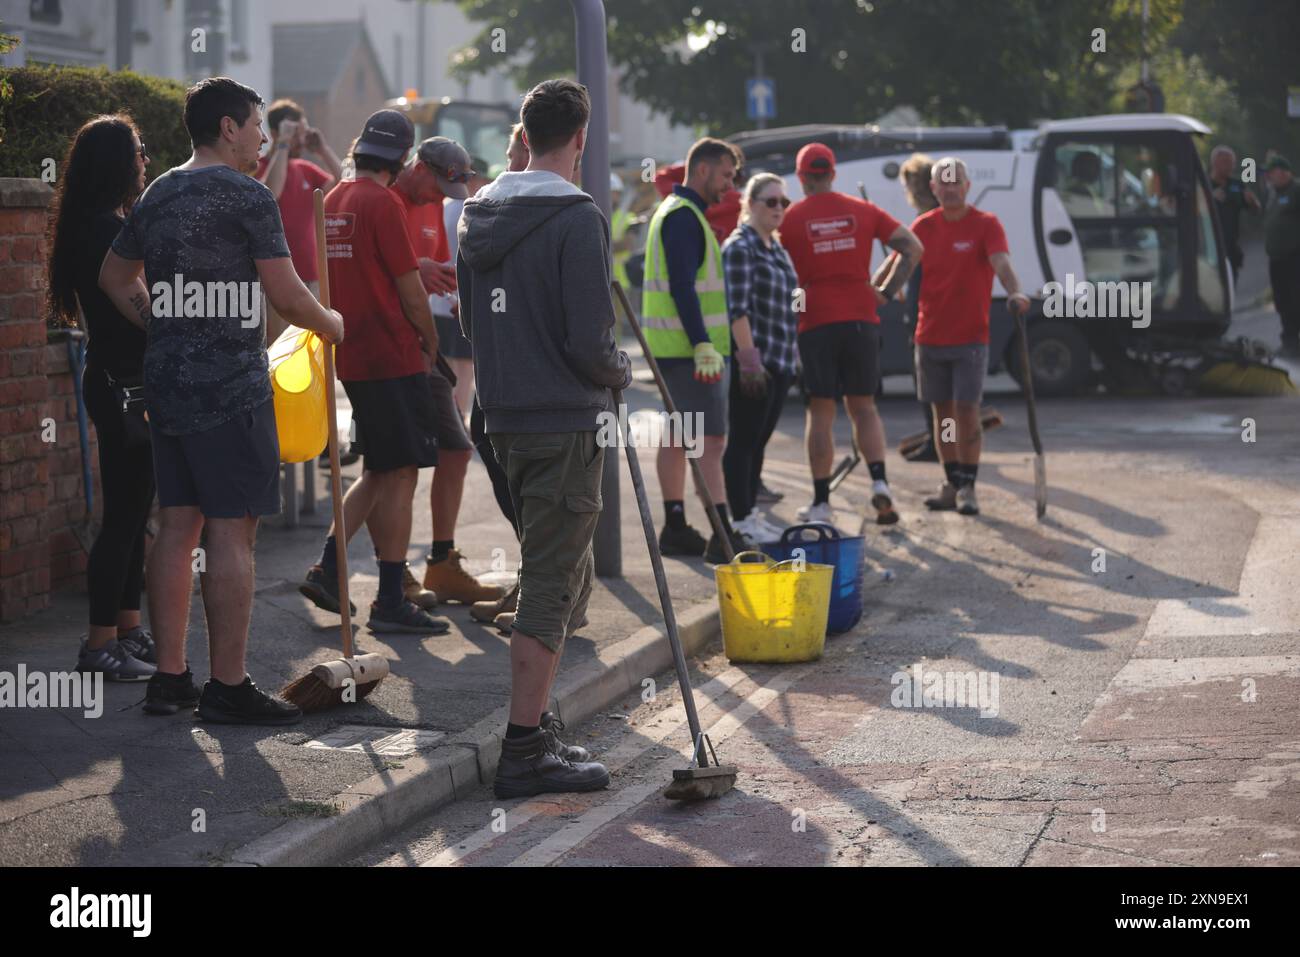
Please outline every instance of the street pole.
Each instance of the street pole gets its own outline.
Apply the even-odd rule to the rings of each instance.
[[[593,199],[608,221],[612,216],[610,186],[606,18],[603,0],[571,0],[575,20],[578,79],[587,88],[591,101],[591,114],[582,161],[582,187]],[[593,543],[595,574],[603,578],[622,578],[620,517],[619,458],[617,446],[611,455],[607,448],[603,466],[602,490],[603,508],[598,521]]]
[[[764,76],[763,47],[756,44],[753,48],[755,67],[755,78],[759,79]],[[765,115],[760,115],[757,120],[757,127],[760,131],[766,129],[767,121]]]

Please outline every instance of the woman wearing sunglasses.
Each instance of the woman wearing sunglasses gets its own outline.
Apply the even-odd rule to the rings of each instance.
[[[143,576],[145,527],[154,495],[154,471],[146,421],[134,403],[126,410],[123,403],[142,382],[146,331],[123,316],[98,286],[99,269],[131,206],[144,190],[149,159],[136,127],[128,115],[97,116],[78,129],[60,172],[51,229],[48,293],[52,315],[76,324],[80,310],[89,339],[82,386],[86,408],[96,430],[103,499],[103,524],[90,552],[87,571],[90,604],[89,633],[79,652],[78,671],[101,672],[111,681],[145,681],[155,672],[156,655],[151,634],[141,627],[140,604]]]
[[[762,172],[749,179],[741,200],[739,224],[722,247],[729,318],[735,344],[729,403],[728,439],[723,464],[728,500],[736,529],[756,542],[775,541],[781,530],[767,521],[755,508],[766,445],[780,418],[785,398],[796,375],[797,323],[792,296],[799,282],[790,258],[778,239],[778,230],[791,203],[780,176]]]

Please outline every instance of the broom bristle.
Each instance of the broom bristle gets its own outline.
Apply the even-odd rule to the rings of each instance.
[[[1238,362],[1223,362],[1212,366],[1203,373],[1197,384],[1203,390],[1220,394],[1270,397],[1295,394],[1299,391],[1286,370],[1276,367],[1253,363],[1245,364]]]
[[[287,685],[280,693],[284,699],[298,706],[304,714],[317,713],[344,704],[344,688],[332,688],[311,672]],[[383,678],[373,681],[356,684],[356,701],[364,700],[378,685]]]

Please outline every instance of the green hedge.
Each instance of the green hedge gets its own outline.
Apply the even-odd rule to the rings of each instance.
[[[74,132],[89,118],[104,113],[128,112],[135,119],[151,158],[150,178],[188,159],[191,147],[183,123],[184,85],[171,80],[103,68],[33,66],[0,70],[0,88],[5,88],[0,108],[0,177],[41,177],[44,161],[49,156],[61,165]]]

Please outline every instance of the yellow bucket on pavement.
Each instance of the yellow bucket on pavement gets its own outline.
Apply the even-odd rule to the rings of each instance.
[[[791,560],[778,563],[761,552],[750,551],[738,554],[732,563],[715,566],[715,572],[725,653],[731,662],[801,662],[818,659],[823,654],[835,566]]]
[[[290,325],[268,349],[268,355],[281,463],[293,463],[311,460],[320,455],[327,443],[331,416],[327,414],[324,357],[325,342],[314,333]]]

